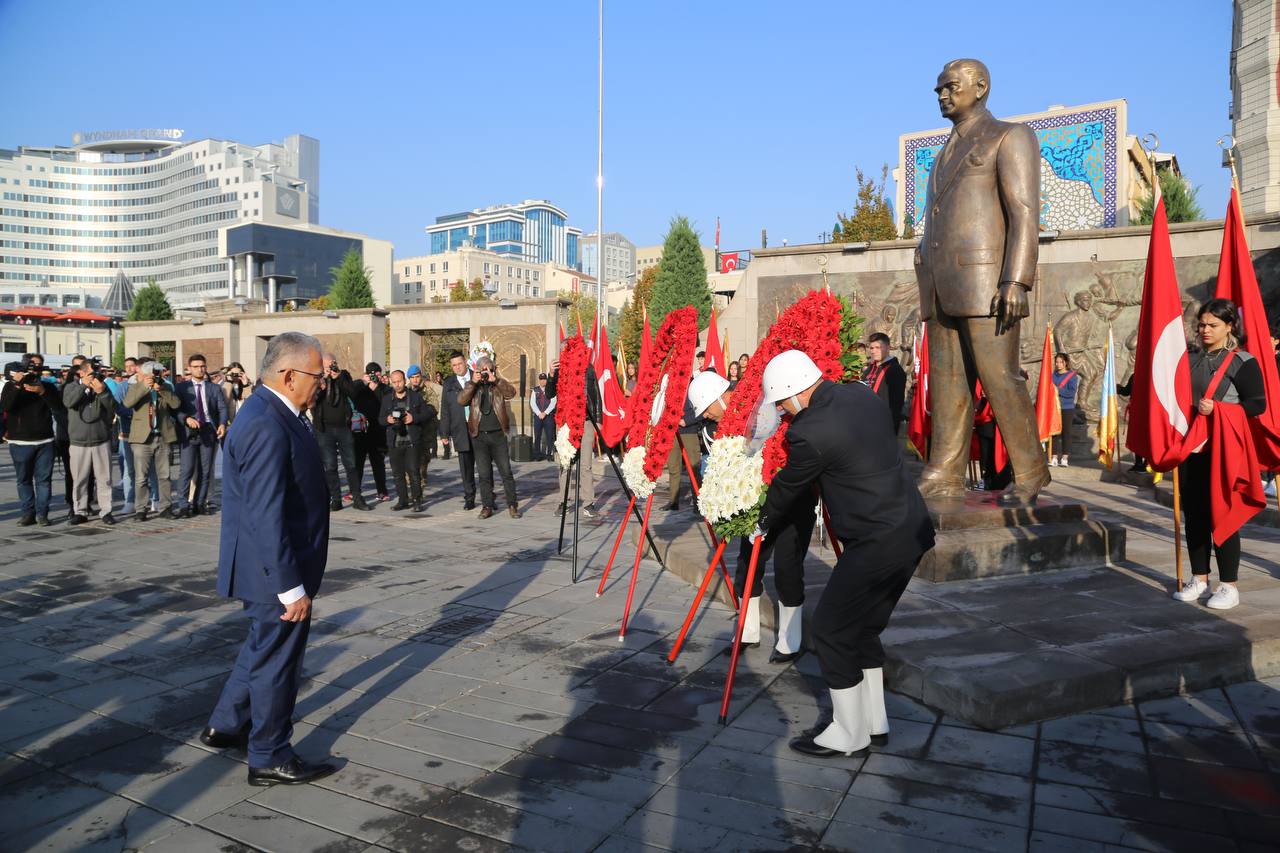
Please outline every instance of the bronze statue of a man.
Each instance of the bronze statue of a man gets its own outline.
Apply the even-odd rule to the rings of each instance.
[[[1004,506],[1030,506],[1050,479],[1045,455],[1039,443],[1034,412],[1019,365],[1019,322],[1028,315],[1028,294],[1034,282],[1037,261],[1040,196],[1040,157],[1036,136],[1028,126],[996,120],[986,107],[991,84],[985,64],[970,58],[949,62],[938,77],[936,91],[942,115],[955,124],[935,163],[928,185],[926,225],[915,259],[923,319],[927,321],[933,425],[930,461],[922,476],[919,489],[927,498],[962,498],[972,429],[974,380],[980,380],[1008,449],[1016,479],[996,500]]]

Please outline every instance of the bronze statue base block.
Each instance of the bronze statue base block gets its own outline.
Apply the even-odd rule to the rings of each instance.
[[[1126,529],[1090,517],[1086,504],[1064,501],[1042,494],[1034,507],[1008,508],[995,505],[996,492],[970,492],[962,499],[928,501],[929,509],[938,533],[935,547],[921,562],[915,577],[936,583],[1021,575],[1063,569],[1100,568],[1125,560]]]

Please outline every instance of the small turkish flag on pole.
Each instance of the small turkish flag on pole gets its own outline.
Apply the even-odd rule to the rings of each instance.
[[[732,253],[723,253],[721,256],[721,272],[727,273],[737,270],[739,265],[739,252]]]

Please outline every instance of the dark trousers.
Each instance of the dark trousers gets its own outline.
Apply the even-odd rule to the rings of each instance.
[[[507,436],[500,430],[479,433],[471,439],[479,481],[482,505],[491,509],[496,509],[496,502],[494,490],[493,466],[496,465],[502,477],[507,507],[517,507],[517,496],[511,468]]]
[[[554,454],[554,441],[556,429],[554,414],[534,419],[534,432],[533,451],[535,459],[551,459]]]
[[[476,491],[475,472],[475,443],[473,438],[471,450],[457,450],[456,454],[463,484],[464,498],[467,503],[474,503]],[[446,445],[447,452],[450,445]]]
[[[388,451],[397,494],[397,503],[401,505],[422,503],[422,485],[420,469],[419,448],[411,444],[401,446],[391,446]]]
[[[244,608],[250,619],[249,632],[208,723],[209,727],[221,732],[236,732],[250,722],[248,761],[250,768],[277,767],[295,756],[290,743],[293,730],[291,721],[301,676],[303,658],[311,621],[287,622],[280,619],[285,609],[283,605],[245,601]]]
[[[60,462],[64,473],[65,499],[68,505],[73,504],[74,482],[70,458],[70,441],[55,441],[55,446],[57,458]]]
[[[354,436],[349,427],[343,426],[330,429],[316,430],[316,436],[324,465],[326,481],[331,503],[341,504],[342,496],[338,470],[338,462],[340,457],[347,479],[348,487],[354,499],[360,495],[360,476],[361,470],[356,463]]]
[[[1190,455],[1179,469],[1182,508],[1185,520],[1187,545],[1193,575],[1207,576],[1210,572],[1210,555],[1215,552],[1220,581],[1232,583],[1237,581],[1241,550],[1240,537],[1238,531],[1218,546],[1213,544],[1210,488],[1212,459],[1209,450]]]
[[[669,504],[674,505],[678,503],[683,474],[685,473],[685,464],[681,452],[682,445],[695,474],[699,469],[702,455],[697,433],[678,433],[670,451],[667,462],[667,467],[669,490]]]
[[[984,487],[987,491],[996,491],[1003,490],[1012,480],[1012,470],[1007,458],[1003,468],[999,471],[995,470],[996,457],[995,450],[995,442],[996,428],[994,422],[975,425],[975,433],[977,437],[979,449],[979,465]]]
[[[1051,437],[1051,456],[1070,456],[1073,439],[1077,408],[1063,410],[1061,413],[1062,427],[1060,434]]]
[[[216,434],[212,426],[201,427],[198,434],[189,436],[189,440],[180,445],[180,488],[177,501],[178,507],[184,509],[192,504],[197,507],[204,507],[208,500],[214,472],[214,458],[217,446]],[[193,479],[195,483],[194,499],[189,499]]]
[[[804,565],[816,520],[815,509],[816,501],[801,501],[782,519],[770,529],[762,542],[751,597],[763,595],[763,574],[771,555],[773,559],[774,584],[780,604],[790,607],[801,606],[805,600]],[[743,594],[753,548],[750,537],[741,537],[734,587],[738,597]]]
[[[55,455],[55,442],[48,442],[38,445],[22,445],[9,442],[9,448],[16,475],[17,489],[23,516],[32,515],[47,516],[51,499],[51,488],[52,472]]]
[[[354,443],[357,477],[354,485],[349,481],[353,497],[358,494],[363,480],[365,461],[369,460],[376,490],[379,495],[387,494],[385,462],[385,445],[370,429],[365,432],[356,434]]]
[[[835,567],[813,614],[813,638],[823,676],[829,688],[834,690],[854,687],[863,680],[862,670],[883,667],[885,657],[880,635],[887,625],[893,610],[911,578],[920,558],[898,563],[867,565],[846,547]]]

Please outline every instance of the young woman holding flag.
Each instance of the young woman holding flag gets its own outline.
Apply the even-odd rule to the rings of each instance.
[[[1245,418],[1256,418],[1267,409],[1262,373],[1256,360],[1242,348],[1239,313],[1234,302],[1217,297],[1200,306],[1196,330],[1202,348],[1190,355],[1192,397],[1197,418],[1208,418],[1218,414],[1203,443],[1179,467],[1188,552],[1193,576],[1173,595],[1176,600],[1194,603],[1209,592],[1209,560],[1211,548],[1216,555],[1220,582],[1206,605],[1223,611],[1240,603],[1236,585],[1240,555],[1240,540],[1237,523],[1228,537],[1215,537],[1215,516],[1228,516],[1230,491],[1223,492],[1224,480],[1236,479],[1225,474],[1238,466],[1253,467],[1252,483],[1257,484],[1257,463],[1248,429],[1239,429]]]
[[[1061,415],[1061,432],[1051,437],[1051,453],[1049,463],[1051,467],[1061,466],[1066,468],[1072,441],[1072,436],[1080,377],[1070,366],[1070,359],[1068,355],[1060,352],[1055,355],[1052,380],[1059,396]]]

